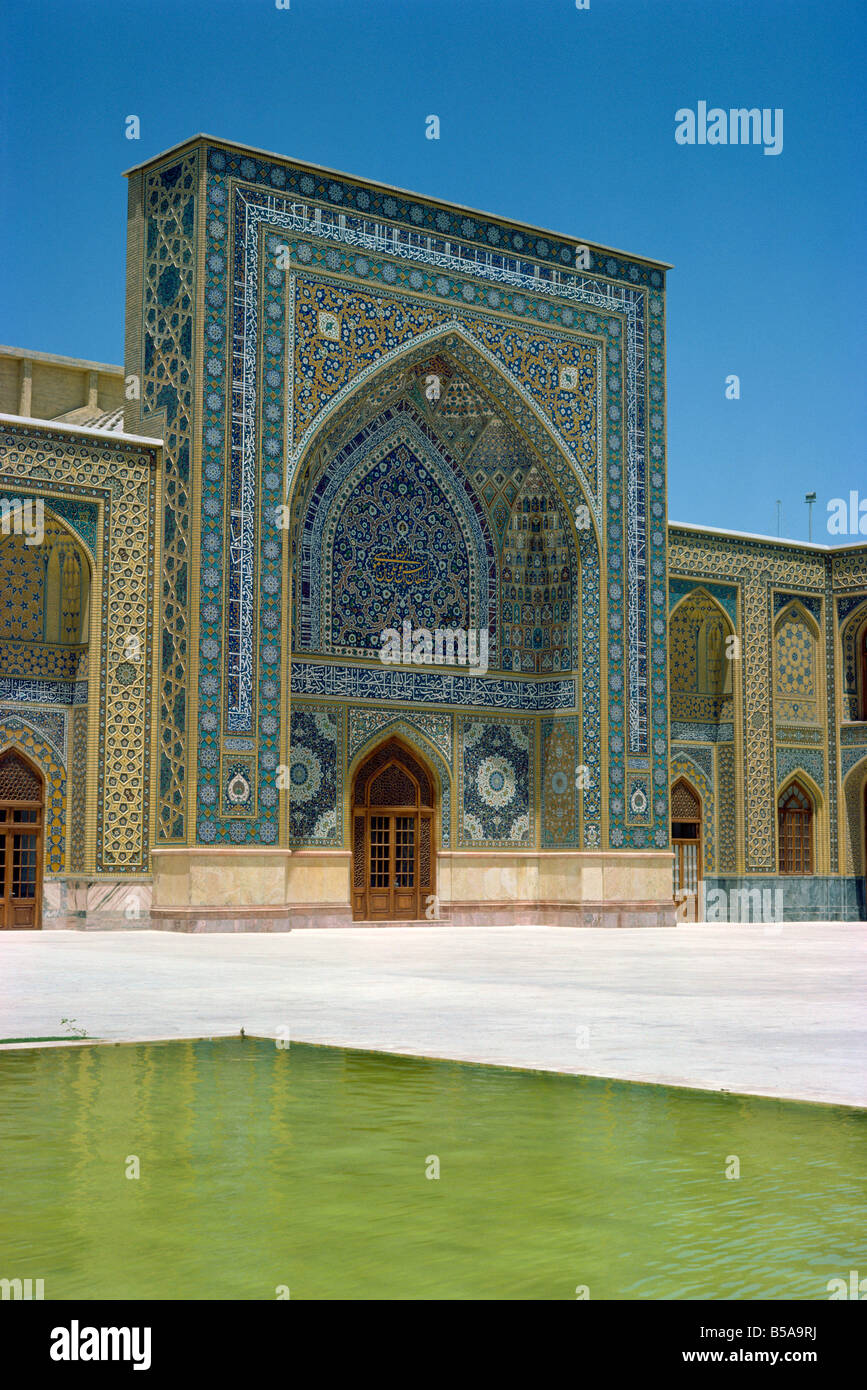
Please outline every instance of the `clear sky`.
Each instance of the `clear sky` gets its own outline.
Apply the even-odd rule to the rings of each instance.
[[[126,190],[121,171],[201,131],[670,262],[668,285],[669,513],[676,520],[776,534],[776,500],[782,499],[783,535],[807,539],[806,490],[817,490],[813,539],[826,541],[827,501],[856,489],[865,501],[864,84],[867,14],[865,0],[595,0],[583,11],[571,0],[293,0],[282,10],[271,0],[9,0],[0,23],[0,136],[2,304],[0,342],[114,363],[122,361]],[[675,111],[711,107],[783,108],[783,152],[766,156],[761,146],[676,144]],[[440,116],[440,141],[425,139],[425,116]],[[125,117],[140,117],[141,139],[125,139]],[[740,400],[725,399],[727,375],[740,377]]]

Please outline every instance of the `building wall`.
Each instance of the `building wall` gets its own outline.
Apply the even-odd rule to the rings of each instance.
[[[62,924],[275,929],[349,921],[352,779],[369,752],[394,735],[422,761],[436,789],[436,915],[458,920],[670,925],[673,921],[669,788],[683,776],[702,798],[703,873],[708,891],[781,893],[785,915],[863,916],[867,728],[858,652],[867,621],[867,546],[833,550],[666,525],[664,266],[592,246],[572,240],[259,153],[197,138],[130,175],[125,371],[0,348],[0,400],[52,415],[123,404],[126,435],[0,419],[0,496],[42,497],[50,511],[50,544],[78,546],[88,562],[75,643],[74,601],[20,545],[0,552],[0,740],[26,747],[50,783],[47,916]],[[409,616],[412,628],[485,630],[488,669],[379,657],[376,643]],[[779,874],[776,802],[796,777],[814,804],[815,873],[807,880]]]
[[[348,907],[346,807],[350,718],[384,710],[453,724],[448,816],[441,820],[443,857],[492,855],[487,893],[505,906],[516,899],[498,869],[504,856],[573,853],[574,898],[583,900],[581,855],[614,856],[624,875],[616,899],[670,916],[665,618],[664,267],[590,246],[590,270],[577,270],[575,242],[253,152],[196,140],[130,175],[126,377],[141,382],[140,398],[127,401],[126,429],[162,436],[165,448],[159,780],[155,861],[157,911],[224,909],[215,892],[257,904],[265,849],[281,864],[267,879],[285,909]],[[396,605],[379,577],[378,610],[365,585],[368,556],[352,515],[371,485],[364,463],[373,432],[400,426],[412,478],[414,543],[430,568],[454,579],[452,600],[423,607],[423,616],[490,628],[494,662],[485,676],[383,664],[367,653],[369,634]],[[523,488],[553,519],[544,566],[561,612],[509,591],[530,588],[520,526]],[[306,803],[281,792],[278,769],[299,767],[294,748],[335,763]],[[485,769],[500,758],[511,796],[509,813],[466,772],[480,748]],[[453,866],[451,907],[476,901]],[[436,544],[424,521],[432,508],[450,518]],[[340,590],[343,628],[326,602],[331,585]],[[579,788],[568,762],[578,754],[589,771]],[[438,375],[444,387],[436,411],[426,386]],[[210,852],[222,875],[197,875]],[[344,494],[325,496],[339,467]]]
[[[60,418],[71,423],[86,424],[86,418],[109,414],[122,408],[124,397],[123,373],[120,367],[18,348],[0,347],[0,413],[38,419],[53,420]]]
[[[864,782],[867,775],[867,723],[851,718],[861,710],[856,640],[867,620],[867,545],[832,550],[670,526],[669,566],[672,776],[685,775],[702,797],[706,812],[702,838],[705,874],[709,888],[779,889],[786,917],[850,918],[864,915]],[[814,805],[814,873],[806,879],[780,873],[777,816],[778,798],[795,777],[808,792]],[[729,657],[724,658],[726,689],[714,695],[699,667],[699,648],[710,621],[731,644]]]
[[[44,532],[42,543],[28,548],[16,533],[0,537],[0,749],[16,743],[43,769],[48,787],[45,842],[46,916],[64,915],[69,889],[87,901],[89,884],[119,882],[148,879],[155,769],[152,755],[153,717],[155,581],[160,566],[155,524],[160,485],[158,448],[92,431],[26,422],[0,417],[0,499],[43,502]]]

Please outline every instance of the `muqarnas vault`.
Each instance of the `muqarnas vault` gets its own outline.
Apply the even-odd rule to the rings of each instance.
[[[665,265],[202,136],[130,171],[125,367],[0,349],[0,497],[8,523],[0,540],[0,836],[5,862],[3,926],[157,926],[187,930],[276,929],[366,921],[664,926],[709,902],[771,891],[785,918],[863,918],[867,765],[867,547],[807,545],[668,523],[666,501]],[[40,542],[14,521],[34,499],[45,506]],[[384,661],[383,632],[402,640]]]

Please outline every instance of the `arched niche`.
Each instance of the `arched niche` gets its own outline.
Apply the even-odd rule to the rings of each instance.
[[[14,531],[0,538],[0,589],[6,600],[0,613],[0,640],[72,647],[84,645],[88,640],[92,568],[90,557],[84,545],[69,526],[45,508],[41,541],[32,545],[25,534]]]
[[[716,599],[699,586],[682,597],[673,609],[669,620],[670,685],[672,695],[701,697],[704,701],[725,702],[732,694],[732,661],[728,658],[727,641],[735,633],[730,619]],[[702,710],[705,716],[720,717],[722,708]]]
[[[840,630],[840,641],[842,672],[841,688],[842,718],[845,722],[867,722],[867,599],[844,620]]]
[[[776,720],[799,725],[817,725],[823,721],[824,696],[823,664],[820,658],[820,632],[815,620],[799,602],[792,602],[782,609],[775,621],[773,631],[773,691]]]

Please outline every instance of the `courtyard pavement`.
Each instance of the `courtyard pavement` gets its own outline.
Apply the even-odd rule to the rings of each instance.
[[[70,1018],[92,1038],[124,1040],[247,1034],[373,1050],[867,1107],[867,928],[863,923],[784,925],[690,925],[668,930],[431,927],[294,931],[290,933],[184,935],[157,931],[0,933],[0,1038],[63,1035]]]

